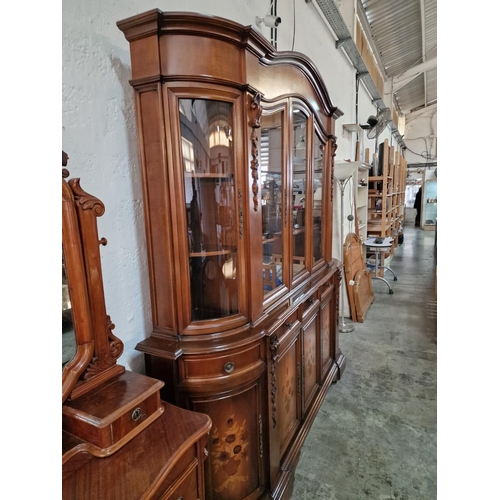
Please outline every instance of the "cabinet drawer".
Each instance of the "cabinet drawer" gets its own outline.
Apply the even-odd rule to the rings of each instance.
[[[237,372],[255,364],[261,359],[260,344],[255,344],[241,350],[226,351],[226,353],[218,353],[211,355],[193,355],[187,356],[183,359],[184,375],[186,379],[206,377],[215,377],[222,376]]]
[[[294,311],[293,313],[286,317],[286,319],[272,332],[271,337],[271,342],[277,342],[278,350],[278,354],[288,349],[289,345],[295,340],[300,331],[300,324],[299,318],[298,311]]]
[[[328,298],[328,296],[332,294],[335,288],[333,275],[325,284],[320,287],[319,288],[319,297],[321,301],[322,301]]]
[[[304,301],[301,305],[300,310],[300,320],[303,322],[307,322],[310,316],[318,309],[319,305],[319,300],[315,299],[313,295]]]
[[[172,485],[160,498],[160,500],[199,500],[197,478],[197,467],[192,467],[184,474],[180,481]]]

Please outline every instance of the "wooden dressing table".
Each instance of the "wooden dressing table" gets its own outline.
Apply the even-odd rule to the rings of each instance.
[[[104,213],[104,204],[83,190],[78,179],[66,180],[70,173],[63,168],[62,188],[63,252],[63,332],[74,336],[70,355],[63,353],[62,392],[62,499],[95,500],[179,499],[188,500],[205,499],[204,469],[203,464],[206,457],[205,443],[212,424],[208,415],[182,409],[162,401],[159,392],[165,382],[129,371],[116,363],[123,350],[123,344],[112,332],[114,326],[106,312],[102,280],[99,247],[106,244],[106,239],[98,239],[96,218]],[[67,164],[67,155],[63,152],[63,167]]]

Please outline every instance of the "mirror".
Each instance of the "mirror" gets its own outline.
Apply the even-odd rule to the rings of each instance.
[[[101,201],[85,192],[80,186],[80,179],[65,180],[70,176],[68,170],[62,168],[62,232],[63,276],[63,333],[67,330],[67,344],[72,345],[67,353],[63,355],[62,382],[62,402],[68,398],[73,400],[126,370],[116,363],[123,350],[123,343],[112,334],[113,324],[106,313],[100,257],[100,244],[105,245],[107,240],[98,238],[96,218],[104,213],[104,206]],[[63,151],[63,168],[67,165],[68,155]]]
[[[68,283],[64,255],[64,250],[63,248],[62,259],[62,365],[63,369],[67,363],[73,359],[76,353],[76,339],[75,335],[73,317],[71,305],[71,300]]]

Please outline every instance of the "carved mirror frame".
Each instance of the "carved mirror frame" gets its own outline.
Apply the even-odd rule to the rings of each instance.
[[[123,342],[112,334],[114,326],[106,312],[100,256],[100,245],[107,245],[105,238],[98,239],[97,218],[104,213],[104,206],[102,202],[82,189],[78,178],[66,180],[69,176],[68,170],[62,168],[62,245],[68,284],[76,342],[76,355],[62,368],[62,403],[68,398],[73,400],[115,376],[125,371],[124,367],[117,364],[117,360],[123,352]],[[67,165],[68,155],[63,151],[63,168]]]

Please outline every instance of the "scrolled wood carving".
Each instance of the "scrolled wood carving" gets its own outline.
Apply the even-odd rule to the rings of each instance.
[[[251,155],[252,157],[250,165],[253,180],[252,185],[253,201],[254,211],[257,211],[258,207],[258,178],[259,158],[258,160],[259,152],[257,130],[261,125],[260,120],[262,112],[261,100],[262,94],[257,92],[252,99],[250,106],[251,109],[250,114],[250,126],[252,130],[250,137],[251,143]]]
[[[107,315],[108,347],[109,348],[99,353],[99,355],[93,357],[89,365],[81,378],[86,381],[110,368],[114,367],[119,357],[123,354],[124,346],[123,342],[115,336],[113,335],[112,331],[115,327],[109,315]]]
[[[75,200],[76,204],[81,206],[85,210],[91,210],[96,217],[99,217],[103,215],[105,211],[104,205],[99,199],[83,190],[80,185],[80,178],[70,179],[69,184],[75,196]]]
[[[80,179],[76,178],[65,181],[70,172],[63,168],[63,248],[70,287],[78,292],[72,299],[73,308],[81,318],[74,323],[77,346],[77,356],[63,368],[63,401],[68,397],[73,400],[77,398],[117,375],[124,372],[126,368],[116,363],[124,350],[124,343],[111,332],[115,327],[106,311],[101,265],[100,246],[107,243],[106,238],[99,238],[96,218],[102,216],[105,210],[104,205],[99,199],[83,190],[80,185]],[[69,156],[63,152],[63,167]],[[86,349],[85,356],[78,354],[82,347]],[[83,334],[81,325],[85,327]]]
[[[243,196],[241,188],[239,189],[238,190],[238,206],[239,228],[239,238],[243,240],[244,234],[244,228],[243,207]]]
[[[332,135],[330,139],[332,144],[331,151],[331,174],[330,193],[331,201],[333,204],[334,188],[335,183],[334,176],[334,160],[338,146],[337,141],[336,143],[337,137]]]
[[[270,338],[271,362],[271,394],[272,414],[273,428],[275,428],[277,424],[277,420],[276,416],[277,412],[276,399],[277,386],[276,381],[276,374],[277,358],[276,351],[278,350],[280,343],[277,334],[273,333]]]

